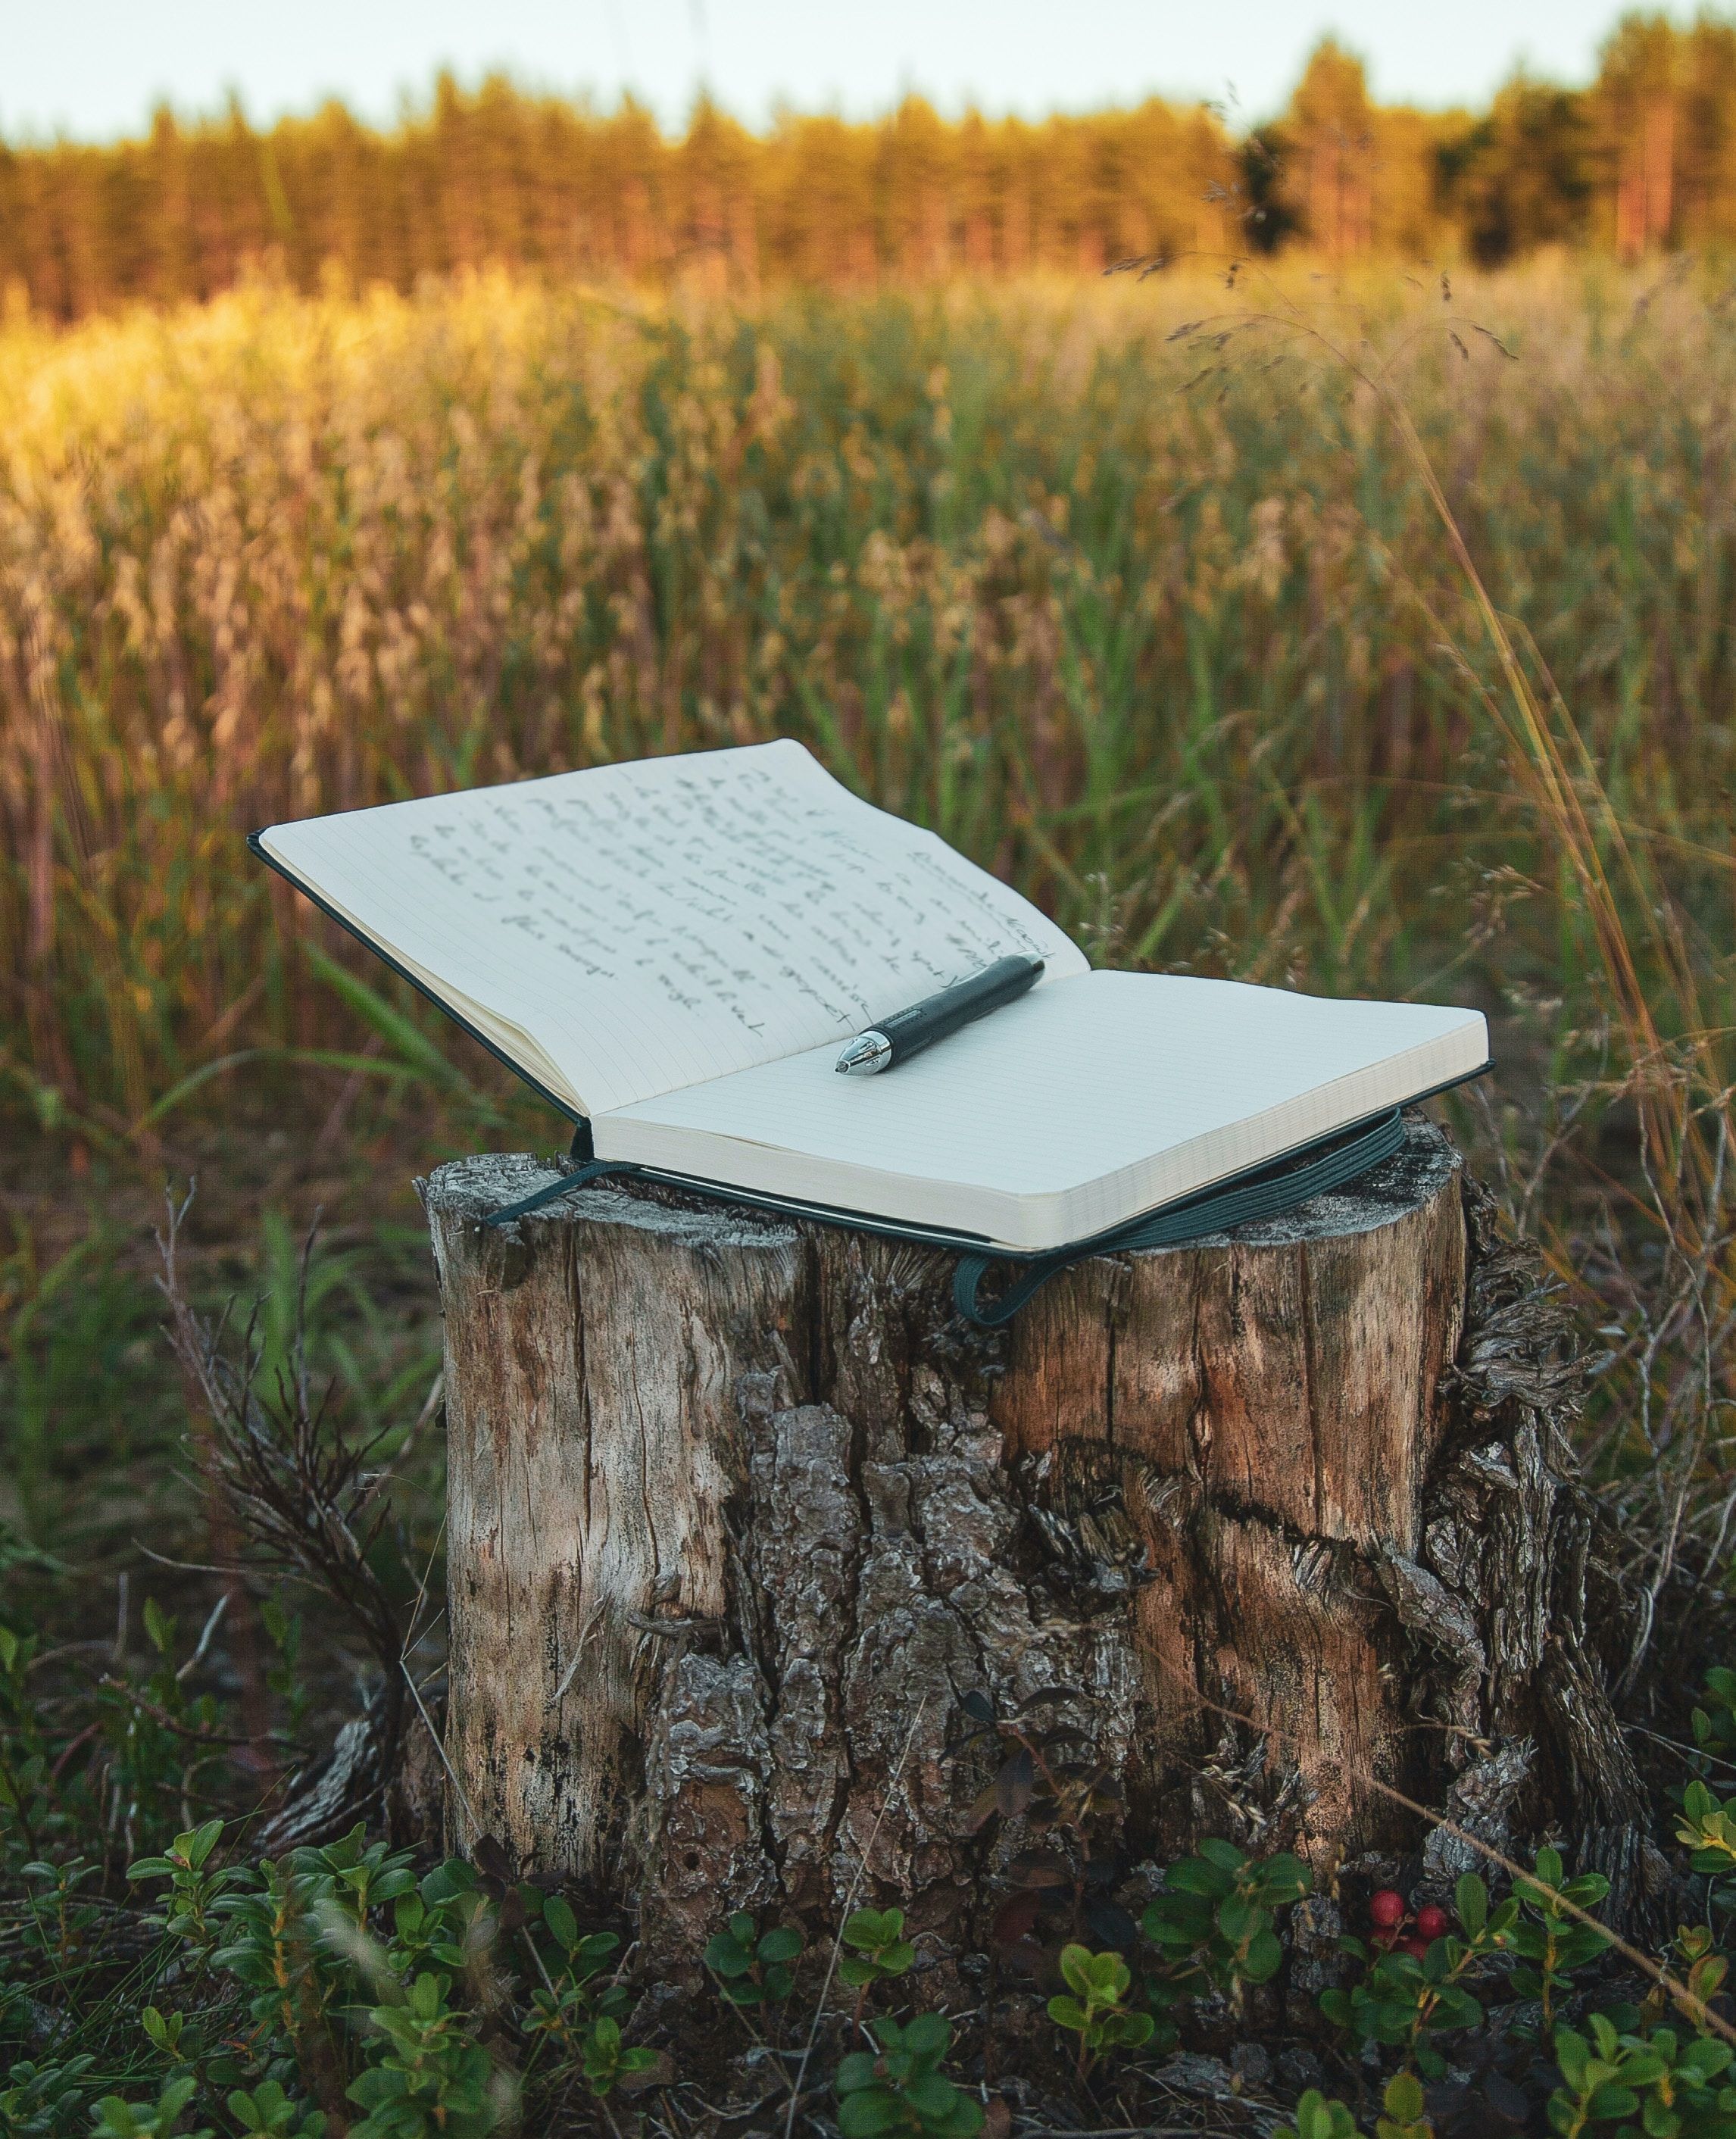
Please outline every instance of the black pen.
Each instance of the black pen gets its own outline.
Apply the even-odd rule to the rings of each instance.
[[[1013,956],[1000,959],[982,970],[910,1007],[894,1013],[849,1041],[834,1065],[839,1074],[873,1075],[893,1067],[965,1025],[1018,998],[1034,985],[1045,968],[1041,958]]]

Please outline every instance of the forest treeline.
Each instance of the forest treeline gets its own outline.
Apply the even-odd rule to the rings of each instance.
[[[630,100],[608,115],[491,79],[471,93],[443,76],[429,105],[389,131],[365,128],[339,104],[259,131],[239,111],[190,125],[159,110],[147,138],[109,144],[0,145],[0,283],[13,302],[67,319],[130,300],[201,298],[261,270],[308,288],[326,279],[410,288],[420,277],[497,262],[558,274],[689,279],[716,288],[1100,269],[1120,260],[1312,247],[1340,259],[1372,253],[1495,263],[1548,243],[1600,247],[1630,260],[1655,250],[1736,243],[1736,22],[1707,14],[1685,28],[1659,15],[1629,15],[1606,41],[1596,82],[1577,91],[1516,76],[1481,114],[1373,105],[1360,62],[1330,41],[1318,49],[1281,120],[1240,134],[1218,110],[1158,101],[1087,116],[946,121],[916,96],[878,122],[789,115],[756,135],[707,102],[674,140]]]

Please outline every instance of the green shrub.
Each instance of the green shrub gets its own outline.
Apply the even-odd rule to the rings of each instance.
[[[1143,2048],[1153,2037],[1157,2025],[1150,2012],[1130,2009],[1127,2000],[1132,1981],[1131,1972],[1121,1955],[1113,1951],[1093,1955],[1086,1946],[1071,1943],[1062,1951],[1059,1966],[1068,1992],[1050,1998],[1047,2010],[1059,2027],[1078,2035],[1078,2071],[1082,2081],[1101,2056],[1112,2049]]]
[[[903,1975],[914,1963],[915,1948],[905,1937],[902,1911],[858,1909],[846,1919],[840,1935],[844,1945],[850,1950],[839,1962],[839,1976],[846,1985],[863,1990]]]
[[[1736,2139],[1736,2088],[1724,2080],[1734,2054],[1728,2044],[1702,2036],[1683,2042],[1673,2029],[1659,2028],[1648,2035],[1621,2032],[1604,2014],[1588,2017],[1589,2038],[1564,2026],[1555,2030],[1554,2046],[1563,2085],[1551,2096],[1548,2109],[1551,2128],[1566,2139],[1595,2131],[1601,2139]]]
[[[1605,1900],[1610,1883],[1602,1875],[1590,1872],[1564,1882],[1562,1862],[1558,1851],[1546,1847],[1536,1853],[1534,1877],[1522,1876],[1515,1887],[1521,1912],[1508,1932],[1509,1945],[1523,1963],[1513,1970],[1509,1982],[1520,1996],[1540,2000],[1544,2034],[1553,2029],[1557,2001],[1570,1986],[1572,1974],[1598,1959],[1608,1948],[1611,1936],[1600,1926],[1580,1921],[1563,1903],[1587,1911]]]
[[[973,2139],[985,2121],[980,2104],[945,2077],[939,2069],[951,2042],[951,2024],[939,2014],[925,2012],[902,2026],[888,2018],[873,2024],[878,2052],[854,2052],[841,2061],[835,2080],[839,2102],[839,2125],[844,2139],[878,2139],[881,2134],[916,2135],[917,2139]]]
[[[1147,1906],[1141,1926],[1167,1965],[1152,1986],[1154,2002],[1166,2007],[1210,1987],[1228,1995],[1239,2007],[1244,1985],[1269,1981],[1282,1963],[1282,1949],[1274,1929],[1278,1912],[1310,1892],[1313,1880],[1306,1865],[1287,1852],[1256,1860],[1224,1839],[1206,1839],[1196,1853],[1168,1868],[1165,1891]]]
[[[731,1916],[726,1929],[714,1936],[705,1949],[703,1960],[719,1980],[723,1996],[732,2004],[744,2008],[780,2004],[790,1998],[795,1985],[790,1965],[799,1958],[805,1944],[800,1931],[779,1926],[760,1935],[753,1916],[741,1911]]]
[[[1318,2089],[1310,2088],[1303,2094],[1296,2106],[1294,2123],[1279,2128],[1273,2139],[1357,2139],[1357,2127],[1350,2109],[1341,2101],[1327,2099]]]
[[[1445,2060],[1432,2044],[1435,2037],[1476,2026],[1483,2019],[1483,2006],[1464,1980],[1492,1955],[1509,1951],[1521,1904],[1511,1897],[1491,1912],[1486,1886],[1476,1874],[1466,1873],[1456,1882],[1455,1898],[1463,1936],[1447,1935],[1430,1941],[1423,1957],[1401,1951],[1386,1951],[1372,1959],[1364,1942],[1347,1936],[1339,1941],[1342,1950],[1366,1964],[1366,1973],[1352,1990],[1328,1990],[1318,2001],[1326,2017],[1362,2044],[1398,2046],[1418,2068],[1434,2078],[1445,2069]]]
[[[348,2087],[348,2098],[367,2113],[350,2127],[350,2139],[481,2139],[500,2122],[502,2106],[494,2088],[495,2068],[487,2050],[473,2039],[467,2018],[449,2003],[450,1980],[444,1975],[425,1971],[416,1977],[400,2003],[384,2003],[371,2009],[366,2018],[384,2042],[384,2052]]]

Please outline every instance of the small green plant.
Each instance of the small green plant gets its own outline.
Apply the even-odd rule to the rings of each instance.
[[[324,2083],[340,2066],[336,2009],[346,1997],[348,1980],[339,1959],[308,1914],[303,1886],[281,1864],[267,1859],[259,1865],[257,1882],[223,1897],[220,1905],[227,1921],[223,1941],[213,1957],[214,1967],[235,1977],[250,2026],[245,2039],[252,2068],[281,2078],[277,2067],[299,2073],[311,2087]],[[325,2097],[335,2104],[335,2090]]]
[[[3,1838],[7,1856],[16,1864],[21,1853],[34,1859],[50,1842],[58,1824],[49,1783],[52,1757],[42,1727],[39,1707],[29,1683],[29,1672],[39,1649],[37,1637],[20,1635],[0,1623],[0,1838]]]
[[[851,1987],[867,1987],[903,1975],[913,1964],[916,1949],[904,1936],[903,1911],[895,1908],[882,1911],[863,1908],[854,1911],[846,1920],[840,1934],[844,1945],[851,1950],[839,1963],[839,1980]]]
[[[101,1921],[100,1912],[90,1901],[79,1901],[79,1892],[100,1877],[100,1867],[80,1856],[54,1862],[32,1861],[23,1865],[21,1876],[28,1885],[29,1928],[26,1937],[52,1957],[59,1968],[66,1968]]]
[[[1467,1872],[1458,1881],[1454,1896],[1463,1936],[1449,1933],[1429,1941],[1421,1955],[1402,1948],[1372,1955],[1364,1942],[1349,1936],[1338,1941],[1342,1951],[1367,1965],[1365,1976],[1352,1990],[1328,1990],[1318,2000],[1323,2014],[1361,2043],[1400,2046],[1409,2065],[1435,2078],[1445,2069],[1445,2061],[1431,2039],[1438,2035],[1475,2026],[1483,2018],[1482,2004],[1464,1980],[1493,1955],[1509,1949],[1520,1904],[1511,1897],[1491,1912],[1486,1886],[1477,1875]]]
[[[582,2045],[581,2068],[587,2087],[594,2099],[604,2099],[619,2081],[656,2065],[658,2053],[646,2047],[623,2047],[619,2021],[606,2015],[598,2019],[590,2025]]]
[[[76,2128],[83,2129],[86,2095],[83,2083],[96,2060],[90,2053],[80,2054],[46,2066],[22,2060],[11,2063],[4,2088],[0,2088],[0,2134],[6,2139],[55,2139]]]
[[[972,2139],[985,2122],[980,2103],[944,2077],[940,2068],[952,2040],[951,2024],[941,2014],[924,2012],[902,2026],[888,2018],[873,2024],[877,2050],[851,2053],[840,2062],[835,2082],[839,2100],[839,2125],[844,2139],[878,2139],[882,2134],[917,2135],[917,2139]]]
[[[161,1848],[171,1836],[181,1840],[176,1812],[203,1795],[205,1772],[227,1764],[230,1747],[223,1735],[222,1711],[213,1694],[192,1692],[188,1674],[200,1653],[197,1641],[183,1663],[176,1662],[178,1620],[147,1596],[140,1615],[150,1653],[138,1667],[130,1661],[114,1662],[93,1691],[93,1707],[110,1787],[130,1809],[125,1845],[130,1855],[139,1848]]]
[[[795,1985],[791,1964],[800,1957],[805,1944],[799,1930],[777,1926],[760,1935],[752,1915],[739,1911],[730,1917],[726,1929],[714,1936],[705,1949],[703,1959],[719,1981],[724,1996],[732,2005],[745,2008],[780,2004],[789,1998]]]
[[[1713,1933],[1706,1926],[1680,1926],[1667,1956],[1676,1985],[1685,1993],[1689,2007],[1705,2004],[1719,1992],[1728,1975],[1729,1962],[1716,1948]],[[1639,2009],[1639,2031],[1645,2033],[1665,2021],[1676,2007],[1678,2000],[1663,1982],[1655,1983]]]
[[[1282,1964],[1282,1949],[1274,1928],[1278,1911],[1293,1904],[1311,1891],[1312,1875],[1298,1858],[1283,1852],[1257,1860],[1223,1839],[1202,1841],[1196,1853],[1168,1867],[1165,1888],[1144,1912],[1142,1928],[1164,1959],[1166,1970],[1151,1985],[1153,2002],[1164,2008],[1211,1987],[1227,1995],[1239,2010],[1245,1985],[1268,1982]]]
[[[852,2027],[859,2033],[867,1995],[875,1985],[902,1977],[915,1962],[915,1947],[904,1936],[904,1915],[900,1909],[878,1911],[863,1908],[854,1911],[845,1921],[840,1934],[842,1943],[849,1950],[839,1962],[839,1973],[841,1982],[858,1991]]]
[[[1709,1878],[1714,1904],[1724,1911],[1736,1910],[1736,1797],[1720,1800],[1703,1781],[1697,1779],[1688,1783],[1684,1793],[1682,1813],[1676,1823],[1676,1838],[1690,1848],[1691,1868]]]
[[[1414,2075],[1402,2072],[1388,2081],[1383,2093],[1383,2111],[1375,2123],[1377,2139],[1433,2139],[1433,2128],[1426,2117],[1423,2088]],[[1326,2098],[1318,2089],[1310,2089],[1298,2101],[1293,2125],[1279,2128],[1274,2139],[1359,2139],[1353,2112],[1342,2100]]]
[[[1542,2009],[1542,2030],[1545,2037],[1553,2029],[1558,1999],[1571,1985],[1572,1974],[1597,1960],[1608,1947],[1611,1937],[1602,1927],[1579,1921],[1565,1903],[1586,1911],[1602,1902],[1610,1890],[1607,1878],[1591,1872],[1564,1882],[1562,1858],[1553,1848],[1538,1851],[1533,1876],[1522,1876],[1515,1887],[1522,1912],[1510,1928],[1508,1941],[1522,1962],[1510,1975],[1512,1987],[1523,1997],[1539,2000]]]
[[[1273,2139],[1357,2139],[1357,2127],[1350,2109],[1340,2100],[1326,2098],[1318,2089],[1310,2088],[1303,2093],[1295,2106],[1294,2123],[1279,2128]]]
[[[260,2139],[323,2139],[328,2121],[323,2112],[308,2109],[291,2098],[276,2081],[267,2079],[251,2092],[237,2089],[227,2096],[227,2105],[242,2134],[260,2136]]]
[[[154,2106],[130,2105],[117,2094],[106,2097],[97,2104],[91,2139],[171,2139],[171,2135],[179,2135],[179,2139],[214,2139],[211,2127],[204,2127],[194,2132],[181,2133],[180,2121],[196,2092],[196,2081],[190,2074],[170,2081],[162,2090]]]
[[[479,2139],[498,2124],[501,2106],[491,2086],[494,2069],[487,2052],[470,2034],[467,2017],[449,2003],[450,1979],[425,1971],[416,1977],[401,2001],[374,2007],[366,2018],[384,2041],[384,2052],[349,2086],[347,2097],[367,2113],[350,2127],[350,2139]]]
[[[542,1920],[556,1950],[547,1963],[536,1955],[542,1985],[533,1991],[525,2024],[526,2033],[555,2045],[564,2059],[578,2064],[594,2097],[601,2099],[621,2078],[645,2069],[657,2061],[654,2051],[622,2048],[619,2021],[630,2008],[631,1996],[624,1985],[604,1980],[604,1972],[621,1943],[614,1933],[582,1933],[570,1906],[558,1894],[542,1900]]]
[[[1723,2083],[1734,2054],[1728,2044],[1702,2036],[1683,2042],[1674,2029],[1660,2028],[1648,2035],[1621,2032],[1607,2015],[1594,2013],[1588,2019],[1589,2038],[1564,2026],[1557,2027],[1553,2047],[1564,2085],[1553,2094],[1548,2107],[1551,2128],[1563,2139],[1577,2139],[1594,2128],[1602,2139],[1736,2139],[1736,2087]]]
[[[405,1980],[429,1965],[457,1970],[464,1967],[473,1939],[482,1934],[484,1900],[475,1871],[461,1859],[452,1859],[433,1868],[418,1882],[414,1890],[394,1897],[392,1914],[393,1930],[387,1952],[388,1965],[394,1974]]]
[[[165,2015],[155,2004],[146,2005],[139,2017],[142,2030],[161,2057],[170,2065],[191,2066],[200,2054],[203,2046],[203,2032],[180,2011]]]
[[[238,1883],[243,1875],[237,1869],[209,1869],[209,1861],[225,1825],[221,1818],[212,1818],[197,1828],[178,1834],[164,1855],[141,1858],[128,1867],[128,1879],[136,1882],[167,1878],[170,1882],[164,1911],[158,1921],[170,1936],[181,1941],[201,1958],[209,1954],[217,1940],[220,1918],[219,1897]]]
[[[409,1851],[392,1852],[384,1840],[367,1843],[364,1827],[359,1823],[342,1839],[322,1847],[305,1847],[292,1850],[287,1861],[291,1876],[299,1882],[303,1904],[313,1915],[328,1918],[334,1911],[351,1930],[364,1927],[369,1911],[414,1892],[418,1887]]]
[[[1059,1966],[1068,1991],[1049,1999],[1047,2010],[1058,2026],[1078,2035],[1077,2071],[1082,2082],[1099,2058],[1113,2048],[1139,2048],[1152,2041],[1157,2024],[1150,2012],[1129,2008],[1127,2001],[1132,1980],[1126,1961],[1114,1951],[1094,1955],[1085,1946],[1073,1943],[1063,1949]]]

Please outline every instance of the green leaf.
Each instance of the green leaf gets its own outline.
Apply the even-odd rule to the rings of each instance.
[[[1267,1913],[1257,1902],[1233,1893],[1220,1904],[1217,1911],[1218,1926],[1224,1936],[1233,1944],[1240,1945],[1260,1927]]]
[[[897,2097],[883,2088],[876,2087],[846,2094],[840,2101],[838,2122],[844,2139],[874,2139],[876,2135],[906,2126],[909,2121],[907,2112]]]
[[[173,1646],[176,1622],[173,1617],[164,1613],[153,1597],[146,1597],[142,1616],[144,1629],[154,1647],[162,1655],[167,1656]]]
[[[1383,2107],[1392,2117],[1406,2122],[1415,2122],[1421,2118],[1425,2107],[1425,2095],[1421,2083],[1413,2074],[1401,2073],[1389,2081],[1384,2092]]]
[[[903,1911],[896,1909],[882,1911],[863,1908],[857,1910],[846,1918],[840,1934],[844,1943],[863,1951],[873,1951],[898,1940],[903,1929]]]
[[[1555,2031],[1553,2044],[1558,2065],[1567,2083],[1577,2092],[1582,2090],[1592,2054],[1591,2046],[1583,2037],[1567,2027],[1558,2024]]]
[[[1168,1867],[1165,1874],[1166,1887],[1186,1893],[1200,1894],[1215,1902],[1234,1889],[1233,1875],[1207,1862],[1185,1858]]]
[[[878,2061],[873,2053],[864,2051],[857,2051],[848,2054],[840,2061],[835,2078],[836,2089],[841,2094],[855,2091],[874,2083]]]
[[[714,1936],[704,1950],[703,1957],[706,1965],[720,1976],[729,1979],[746,1975],[752,1965],[752,1955],[728,1932]]]
[[[924,2012],[915,2016],[902,2029],[902,2046],[907,2052],[918,2056],[934,2056],[943,2053],[952,2041],[952,2030],[950,2022],[939,2013]]]
[[[221,1818],[213,1818],[191,1833],[178,1838],[176,1848],[184,1854],[191,1867],[197,1870],[203,1867],[223,1830],[224,1822]]]
[[[902,2091],[906,2100],[925,2118],[941,2118],[950,2115],[960,2091],[951,2083],[936,2073],[921,2074],[907,2083]]]
[[[804,1951],[804,1941],[800,1932],[790,1928],[780,1927],[767,1932],[759,1941],[758,1954],[760,1960],[765,1963],[787,1962],[795,1959]]]
[[[300,949],[311,970],[337,994],[350,1010],[383,1039],[402,1061],[437,1084],[449,1089],[464,1087],[467,1082],[437,1046],[377,991],[332,958],[309,937],[301,938]]]
[[[1278,1852],[1259,1866],[1257,1877],[1259,1892],[1269,1906],[1292,1902],[1303,1897],[1312,1890],[1312,1873],[1308,1867],[1290,1852]]]
[[[1467,1935],[1474,1938],[1486,1926],[1489,1916],[1489,1898],[1487,1887],[1475,1872],[1466,1872],[1459,1878],[1455,1887],[1455,1906],[1460,1921]]]
[[[1071,2031],[1083,2034],[1090,2024],[1084,2009],[1073,1997],[1061,1994],[1049,1998],[1047,2008],[1049,2017],[1059,2025]]]

